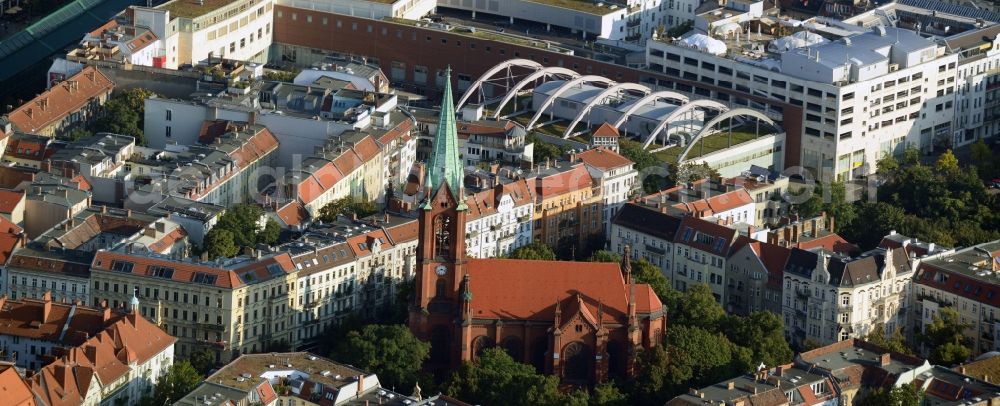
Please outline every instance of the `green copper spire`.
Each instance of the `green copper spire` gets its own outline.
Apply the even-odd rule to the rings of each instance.
[[[428,164],[427,189],[431,192],[427,197],[428,203],[441,186],[447,184],[455,199],[458,203],[458,210],[466,209],[463,192],[464,169],[460,158],[455,115],[455,110],[452,93],[450,77],[451,71],[449,66],[445,73],[445,82],[438,127],[433,143],[433,151]],[[430,209],[429,203],[424,209]]]

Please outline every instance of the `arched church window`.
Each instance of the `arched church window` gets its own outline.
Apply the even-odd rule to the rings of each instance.
[[[486,349],[491,348],[495,346],[494,340],[487,336],[477,336],[473,341],[472,347],[473,353],[473,359],[478,359]]]
[[[445,215],[440,215],[435,218],[435,227],[434,231],[435,235],[435,256],[440,257],[446,257],[450,252],[450,240],[451,236],[449,231],[450,225],[450,218]]]
[[[510,357],[516,361],[523,362],[523,344],[522,340],[518,337],[514,336],[507,336],[502,342],[501,346],[504,350]]]
[[[563,351],[564,367],[563,378],[572,381],[588,381],[593,360],[589,347],[580,341],[576,341],[565,346]]]
[[[446,294],[446,282],[445,278],[438,278],[436,284],[436,289],[435,296],[439,298],[444,298]]]

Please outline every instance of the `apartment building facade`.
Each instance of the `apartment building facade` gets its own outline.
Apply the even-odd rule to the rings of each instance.
[[[636,182],[638,174],[634,167],[634,163],[611,149],[598,147],[575,154],[572,159],[582,161],[593,178],[599,180],[602,189],[601,192],[604,209],[603,218],[610,220],[632,196],[638,186]],[[605,233],[610,233],[611,221],[606,221]]]
[[[526,179],[499,179],[500,175],[492,175],[483,180],[485,188],[477,189],[467,184],[467,189],[466,204],[469,208],[466,219],[465,241],[466,255],[475,258],[489,258],[506,256],[516,249],[532,242],[533,215],[535,204],[533,191]]]
[[[583,252],[586,246],[599,238],[603,238],[605,228],[602,189],[600,183],[593,180],[585,165],[578,162],[556,161],[543,164],[535,174],[524,175],[528,178],[534,177],[535,209],[533,215],[533,240],[547,245],[555,251],[570,256],[575,252]]]
[[[949,307],[958,312],[960,322],[969,324],[965,336],[969,338],[973,356],[1000,349],[997,338],[1000,331],[1000,298],[1000,280],[996,276],[1000,269],[1000,241],[993,241],[962,249],[950,250],[921,256],[913,255],[920,261],[915,261],[916,270],[914,299],[915,303],[912,314],[914,327],[922,331],[930,324],[943,307]]]
[[[130,252],[126,249],[99,251],[94,258],[91,268],[90,286],[94,303],[104,302],[113,308],[126,307],[134,295],[141,302],[139,313],[178,339],[177,356],[186,357],[202,348],[207,348],[214,352],[216,362],[226,362],[242,353],[262,351],[271,344],[288,338],[298,327],[295,323],[293,308],[296,295],[295,268],[288,253],[281,253],[259,258],[241,257],[220,262],[203,263],[190,260],[179,260]]]
[[[862,338],[879,328],[890,335],[898,328],[905,329],[909,322],[913,277],[913,273],[903,249],[876,249],[854,257],[834,253],[823,249],[805,250],[793,248],[784,270],[783,281],[783,312],[786,334],[793,342],[800,345],[806,341],[827,344],[852,338]]]

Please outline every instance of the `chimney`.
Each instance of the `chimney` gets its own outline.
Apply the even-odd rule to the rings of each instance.
[[[255,111],[250,111],[248,117],[248,123],[251,127],[252,126],[256,124],[257,112]]]
[[[778,365],[776,369],[776,374],[778,377],[782,377],[785,369],[785,366],[783,365]]]
[[[748,225],[747,229],[747,233],[749,238],[753,238],[753,236],[756,231],[754,225],[750,224],[752,225]]]
[[[110,320],[111,316],[111,308],[106,306],[106,301],[102,301],[105,306],[103,309],[102,321],[106,323]]]
[[[161,221],[157,221],[155,224],[156,231],[162,233],[166,232],[165,231],[165,223]]]
[[[735,382],[733,381],[729,381],[727,384],[727,390],[729,390],[731,391],[735,389]]]
[[[43,295],[44,304],[43,305],[43,314],[42,323],[46,323],[48,321],[51,314],[52,304],[52,296],[51,291],[46,291]]]
[[[828,229],[830,233],[834,233],[836,232],[835,225],[835,217],[831,216],[828,219]]]
[[[889,365],[891,360],[891,356],[890,353],[885,353],[880,355],[880,366],[884,367]]]
[[[1,295],[0,296],[0,309],[2,309],[5,304],[5,302],[7,299],[7,295],[5,294]]]
[[[363,395],[364,389],[364,374],[360,374],[358,375],[357,388],[357,397],[359,398]]]

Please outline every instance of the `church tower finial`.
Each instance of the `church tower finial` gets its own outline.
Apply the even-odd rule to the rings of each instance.
[[[431,200],[441,187],[447,186],[458,205],[457,210],[466,210],[463,191],[464,169],[459,154],[459,149],[454,105],[451,84],[451,70],[449,65],[445,73],[445,82],[437,131],[433,143],[433,150],[428,163],[425,180],[428,193],[427,202],[423,209],[429,209]]]

